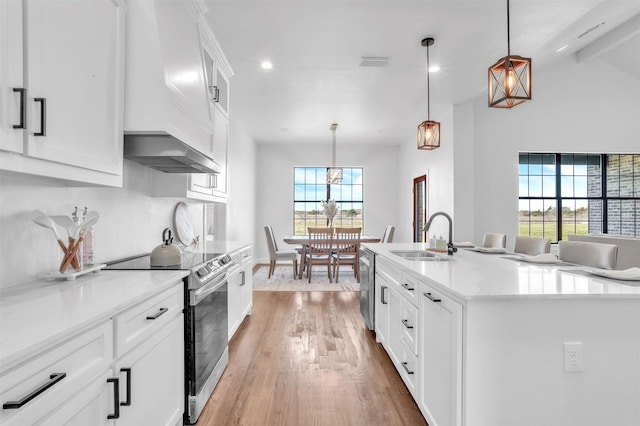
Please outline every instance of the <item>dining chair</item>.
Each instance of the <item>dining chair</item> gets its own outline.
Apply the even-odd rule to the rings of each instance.
[[[335,247],[333,255],[333,274],[335,278],[335,282],[338,283],[339,271],[340,265],[352,265],[354,276],[359,283],[359,262],[360,242],[361,228],[335,228]]]
[[[482,247],[487,248],[506,248],[506,234],[492,233],[484,233]]]
[[[551,239],[529,237],[525,236],[515,236],[514,252],[533,256],[545,253],[550,253]]]
[[[309,227],[308,229],[309,243],[306,254],[305,263],[305,267],[307,271],[308,282],[310,283],[312,275],[312,269],[313,265],[327,265],[327,271],[329,282],[332,282],[332,273],[331,268],[332,262],[333,240],[333,228],[313,228]]]
[[[615,269],[616,265],[617,251],[618,247],[616,245],[601,243],[578,241],[563,241],[558,242],[559,255],[558,256],[559,260],[580,265],[610,270]]]
[[[269,279],[274,272],[276,263],[279,260],[285,261],[292,260],[293,262],[293,275],[294,279],[298,278],[297,274],[298,264],[298,252],[295,250],[279,250],[274,235],[273,231],[271,226],[268,225],[264,227],[270,258],[268,277]]]
[[[391,243],[393,239],[395,228],[396,227],[390,225],[386,227],[380,242],[383,243]]]

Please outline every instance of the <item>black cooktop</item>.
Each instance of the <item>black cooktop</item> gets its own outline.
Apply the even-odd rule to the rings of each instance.
[[[198,266],[201,266],[205,263],[215,258],[223,255],[223,253],[194,253],[182,252],[182,264],[166,266],[150,266],[150,254],[146,254],[117,260],[108,263],[104,270],[189,270]]]

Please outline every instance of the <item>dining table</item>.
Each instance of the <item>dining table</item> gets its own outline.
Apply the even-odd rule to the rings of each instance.
[[[283,241],[288,244],[298,245],[302,245],[301,258],[299,264],[298,278],[302,278],[305,266],[306,254],[310,239],[309,235],[292,235],[283,237]],[[376,243],[381,241],[380,237],[370,235],[366,235],[362,234],[364,235],[360,235],[360,243]]]

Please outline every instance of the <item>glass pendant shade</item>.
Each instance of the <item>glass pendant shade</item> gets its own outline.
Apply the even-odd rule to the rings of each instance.
[[[332,167],[327,168],[326,184],[338,184],[342,182],[343,176],[343,172],[342,168],[336,167],[336,130],[338,126],[338,123],[333,123],[330,127],[332,134]]]
[[[417,145],[418,149],[431,150],[435,149],[440,147],[440,123],[434,121],[428,120],[421,123],[418,127],[418,134]]]
[[[342,182],[343,176],[343,172],[342,168],[336,168],[332,167],[327,169],[327,176],[326,183],[329,184],[338,184]]]
[[[516,106],[531,99],[531,59],[513,55],[502,58],[495,64],[489,68],[489,98],[488,102],[490,107],[503,108],[511,108]]]

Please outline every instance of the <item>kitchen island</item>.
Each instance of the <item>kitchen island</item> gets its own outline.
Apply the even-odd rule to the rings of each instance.
[[[506,254],[487,254],[461,249],[452,257],[442,253],[440,260],[419,261],[400,258],[394,251],[426,250],[425,244],[363,244],[376,254],[376,337],[386,349],[430,425],[610,425],[640,425],[640,287],[637,282],[615,281],[589,274],[577,266],[526,263]]]

